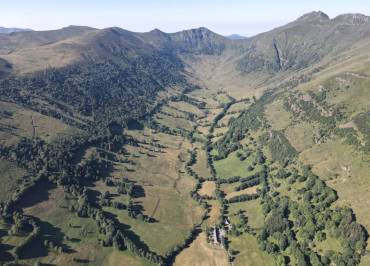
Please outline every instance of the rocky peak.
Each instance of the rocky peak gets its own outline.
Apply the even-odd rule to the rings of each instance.
[[[200,27],[200,28],[193,29],[181,31],[182,32],[175,33],[176,37],[177,37],[184,40],[185,41],[192,41],[190,42],[202,41],[210,39],[214,39],[218,37],[222,37],[217,34],[204,27]]]
[[[328,15],[323,12],[319,11],[314,11],[309,13],[308,13],[300,17],[297,21],[314,22],[321,22],[330,21],[330,19]]]
[[[218,54],[222,52],[228,39],[222,36],[215,33],[204,27],[200,27],[195,29],[187,30],[171,34],[171,38],[180,48],[181,46],[183,51],[195,49],[197,52],[209,54]]]

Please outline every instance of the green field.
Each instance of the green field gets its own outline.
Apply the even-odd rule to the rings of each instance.
[[[234,250],[238,252],[236,256],[234,264],[236,265],[245,266],[263,265],[270,266],[275,265],[274,258],[270,255],[268,255],[260,250],[260,249],[255,238],[248,234],[243,234],[242,236],[236,237],[229,237],[230,243],[230,249]]]
[[[230,204],[229,211],[229,216],[232,222],[236,222],[237,216],[236,218],[236,213],[240,210],[244,211],[246,213],[244,213],[248,218],[248,225],[252,227],[254,230],[259,231],[260,228],[264,221],[264,217],[260,203],[260,200],[257,199],[252,201],[237,203]]]
[[[235,176],[240,176],[242,177],[251,175],[259,171],[260,171],[260,167],[258,164],[252,171],[248,171],[247,168],[250,165],[252,165],[254,158],[253,154],[249,156],[246,160],[242,161],[237,157],[237,151],[231,153],[227,158],[220,160],[215,161],[214,164],[216,170],[217,176],[221,178],[225,178]]]

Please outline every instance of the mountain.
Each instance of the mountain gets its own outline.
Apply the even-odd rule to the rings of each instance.
[[[0,34],[9,34],[15,32],[20,32],[29,31],[33,31],[30,29],[14,28],[10,28],[0,27]]]
[[[369,24],[367,19],[362,19],[363,24],[345,23],[350,20],[352,21],[356,15],[345,15],[346,19],[339,17],[331,19],[325,14],[321,12],[314,12],[305,15],[293,22],[287,25],[259,35],[249,39],[247,44],[246,51],[244,58],[239,61],[239,65],[242,71],[265,71],[274,72],[278,71],[303,69],[326,58],[332,57],[354,45],[354,43],[366,40],[369,33]]]
[[[259,35],[233,43],[230,39],[217,34],[205,28],[201,28],[169,34],[156,30],[146,33],[135,33],[116,28],[99,30],[86,27],[71,26],[60,30],[40,32],[23,32],[2,36],[0,40],[1,47],[0,52],[5,60],[13,63],[15,70],[27,71],[41,69],[47,65],[59,67],[73,62],[84,57],[97,56],[101,55],[106,56],[107,49],[113,52],[114,48],[108,46],[113,45],[119,51],[123,46],[128,54],[139,48],[143,52],[148,46],[163,50],[168,50],[180,54],[222,54],[225,50],[233,54],[234,58],[238,57],[236,63],[240,71],[247,73],[261,71],[269,74],[284,71],[302,69],[317,62],[343,51],[357,42],[367,38],[369,31],[369,18],[365,16],[356,14],[348,14],[331,19],[322,12],[312,12],[301,17],[287,25]],[[32,65],[27,66],[27,57],[34,57]],[[44,62],[35,62],[41,58]],[[31,70],[26,70],[29,66]]]
[[[96,265],[164,265],[229,265],[230,260],[235,265],[275,265],[352,265],[369,265],[368,238],[370,223],[368,218],[370,134],[370,63],[370,17],[359,14],[346,14],[331,18],[323,12],[316,11],[304,15],[286,25],[252,37],[237,39],[223,36],[203,27],[168,34],[157,29],[145,33],[133,32],[116,27],[101,29],[79,26],[72,26],[50,31],[26,31],[0,35],[0,165],[2,186],[0,190],[0,263],[73,265],[81,262]]]
[[[247,37],[239,35],[240,34],[233,34],[226,36],[226,37],[232,40],[237,40],[246,39]]]

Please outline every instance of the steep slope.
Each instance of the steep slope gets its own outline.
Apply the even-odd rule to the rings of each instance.
[[[321,12],[315,12],[305,15],[293,22],[269,32],[250,38],[248,43],[245,48],[245,56],[238,63],[240,70],[244,72],[258,71],[279,72],[277,71],[298,70],[311,66],[326,58],[331,58],[349,48],[358,42],[369,38],[370,27],[369,18],[362,15],[350,14],[344,15],[331,19],[325,14]]]
[[[183,58],[187,63],[188,71],[194,73],[194,77],[206,87],[216,89],[224,88],[232,95],[238,98],[262,95],[261,92],[272,86],[276,86],[284,81],[295,80],[302,78],[302,76],[326,67],[332,62],[342,60],[349,49],[357,49],[358,53],[366,52],[357,48],[369,42],[369,34],[370,28],[369,17],[363,15],[353,14],[342,15],[332,19],[322,12],[312,12],[286,25],[244,40],[226,41],[224,50],[220,55],[202,54],[196,57],[192,56]]]

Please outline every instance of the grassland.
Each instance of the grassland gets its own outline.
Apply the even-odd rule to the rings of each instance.
[[[237,216],[236,215],[240,209],[241,210],[243,211],[246,217],[248,217],[248,225],[252,228],[257,231],[259,231],[259,230],[263,224],[264,220],[264,216],[262,210],[262,208],[260,204],[260,200],[256,200],[230,204],[228,211],[229,211],[229,216],[232,223],[236,223]]]
[[[39,137],[47,141],[51,141],[60,134],[67,134],[73,129],[59,120],[41,114],[17,105],[16,104],[0,101],[0,144],[6,145],[10,145],[18,142],[21,137]]]
[[[254,157],[255,156],[251,155],[246,159],[242,162],[237,156],[237,151],[230,153],[228,157],[224,159],[215,161],[214,164],[216,171],[218,177],[222,178],[226,178],[234,176],[240,176],[242,177],[250,175],[255,173],[259,171],[260,170],[260,166],[256,166],[252,171],[247,171],[247,167],[253,163]]]
[[[256,238],[248,234],[243,234],[242,236],[234,237],[229,237],[230,245],[229,243],[230,249],[234,250],[238,252],[235,259],[234,264],[237,266],[239,265],[242,266],[269,265],[275,265],[274,259],[272,256],[265,253],[261,251],[259,247]]]
[[[202,196],[210,196],[210,197],[214,196],[215,191],[216,187],[215,182],[211,181],[206,181],[202,183],[202,186],[200,190],[199,189],[199,194]]]
[[[179,118],[164,114],[157,114],[156,117],[157,122],[161,124],[170,128],[179,129],[183,129],[187,131],[191,131],[194,125],[191,121],[188,120],[183,118]]]
[[[208,214],[209,218],[205,220],[204,225],[208,226],[209,227],[213,226],[219,222],[221,213],[220,212],[220,208],[221,206],[219,201],[215,200],[208,200],[207,202],[210,206],[210,210]]]
[[[226,197],[224,198],[229,199],[233,197],[238,196],[245,194],[247,194],[252,195],[257,193],[258,186],[252,186],[254,187],[250,187],[239,191],[234,191],[226,193]]]
[[[251,104],[244,101],[240,101],[242,102],[238,102],[234,104],[228,109],[227,114],[234,113],[239,113],[247,109],[250,105]]]
[[[195,106],[191,104],[186,102],[181,101],[179,102],[171,102],[170,101],[169,106],[175,108],[173,109],[179,110],[184,112],[188,112],[193,114],[197,116],[198,117],[202,117],[205,115],[204,112]]]
[[[229,265],[228,261],[228,257],[226,251],[219,247],[214,246],[208,243],[207,238],[205,233],[201,233],[191,244],[189,248],[188,248],[177,257],[174,266],[195,266],[193,265],[201,266],[225,266]]]
[[[266,107],[265,112],[266,117],[273,129],[278,130],[282,130],[286,128],[292,123],[291,118],[291,114],[285,110],[283,104],[283,100],[279,99],[279,100],[275,101]]]
[[[193,170],[199,175],[203,177],[207,177],[211,176],[211,174],[208,165],[207,167],[207,162],[206,153],[202,148],[200,144],[197,149],[197,153],[196,162],[192,167]]]
[[[343,246],[341,242],[337,239],[328,237],[328,238],[323,241],[315,241],[315,251],[316,249],[318,253],[322,255],[326,253],[324,252],[330,251],[343,252]]]
[[[184,166],[187,154],[187,149],[191,147],[191,144],[179,136],[174,136],[161,133],[153,134],[146,128],[143,132],[137,131],[129,131],[126,133],[140,140],[145,140],[149,143],[153,139],[165,147],[161,151],[140,153],[139,151],[145,151],[144,146],[148,149],[150,145],[145,145],[141,144],[140,147],[128,146],[127,149],[130,154],[128,158],[134,162],[131,166],[126,163],[116,163],[112,176],[118,178],[125,176],[131,180],[137,182],[144,190],[143,195],[134,199],[135,204],[140,204],[143,208],[143,213],[155,219],[155,223],[148,223],[129,217],[125,211],[115,209],[106,206],[104,210],[117,216],[118,220],[122,223],[130,227],[140,238],[145,243],[154,251],[164,255],[174,247],[183,243],[193,225],[199,223],[202,215],[203,211],[199,206],[188,194],[195,184],[193,179],[185,174],[184,170]],[[131,167],[132,171],[126,171],[127,167]]]
[[[37,244],[33,245],[32,250],[28,250],[26,259],[21,259],[20,262],[28,264],[38,262],[44,264],[69,265],[80,265],[80,261],[86,262],[90,265],[117,265],[116,261],[125,261],[131,265],[152,265],[148,262],[140,259],[128,252],[120,252],[116,251],[112,248],[105,248],[98,243],[99,233],[93,219],[79,217],[70,211],[69,207],[76,204],[76,198],[71,195],[65,193],[62,188],[56,187],[50,183],[46,182],[40,185],[32,191],[32,195],[28,195],[20,202],[18,207],[23,209],[25,214],[36,218],[41,228],[41,235],[42,239],[52,241],[65,248],[66,252],[57,252],[52,250],[48,250],[42,245]],[[13,236],[1,236],[2,243],[14,246],[21,242],[23,237]]]
[[[177,117],[186,118],[186,113],[180,111],[175,108],[168,105],[166,105],[161,108],[161,112]]]
[[[5,201],[11,198],[12,194],[16,191],[20,183],[21,184],[24,180],[24,176],[28,173],[24,170],[18,167],[13,163],[2,159],[0,159],[0,168],[2,172],[0,176],[0,181],[2,185],[0,191],[0,201]]]
[[[301,122],[303,123],[298,123],[287,128],[286,129],[285,134],[287,138],[293,147],[298,151],[302,151],[311,147],[314,145],[315,132],[317,132],[317,127],[315,127],[315,124],[306,122]]]
[[[218,123],[218,125],[227,127],[231,118],[234,118],[238,116],[238,113],[233,113],[231,114],[226,114]]]

